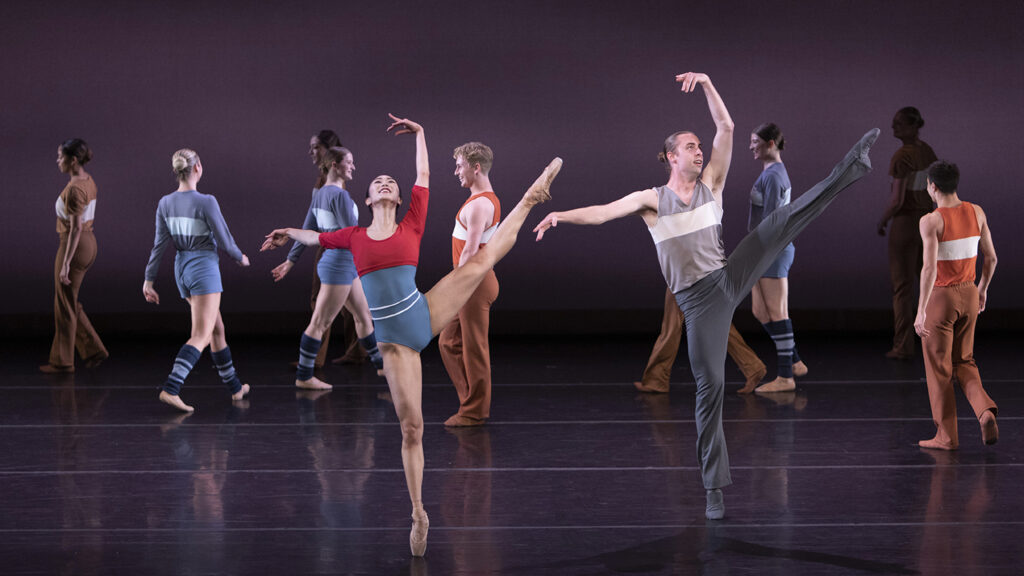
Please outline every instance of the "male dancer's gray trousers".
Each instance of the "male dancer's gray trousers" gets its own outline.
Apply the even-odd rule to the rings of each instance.
[[[820,182],[791,203],[770,213],[760,224],[743,239],[728,258],[726,265],[674,295],[685,316],[689,361],[697,386],[695,417],[697,429],[697,452],[705,489],[720,488],[732,484],[727,449],[722,423],[722,410],[724,391],[724,370],[729,329],[736,306],[750,293],[753,285],[786,246],[831,203],[838,193],[869,172],[871,167],[867,153],[880,132],[875,128],[863,136],[826,179]]]

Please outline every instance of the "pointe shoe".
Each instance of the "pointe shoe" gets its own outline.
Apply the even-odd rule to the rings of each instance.
[[[243,384],[240,390],[232,395],[232,401],[238,401],[242,400],[249,394],[250,390],[250,386],[247,384]]]
[[[551,198],[549,189],[553,181],[561,169],[562,163],[562,159],[556,156],[549,164],[526,192],[524,199],[530,207],[547,201]]]
[[[429,526],[429,519],[427,513],[421,509],[413,512],[412,516],[413,522],[412,528],[410,534],[410,548],[412,556],[419,557],[424,556],[427,545],[427,537]]]
[[[58,366],[47,363],[38,367],[39,371],[45,374],[59,374],[74,373],[74,366]]]
[[[777,377],[775,380],[757,387],[754,391],[757,393],[766,393],[787,392],[794,391],[796,387],[794,378],[789,378]]]
[[[159,396],[160,401],[184,412],[194,412],[194,407],[185,404],[178,395],[172,395],[162,389]]]
[[[980,418],[980,423],[983,441],[985,445],[995,445],[998,441],[998,428],[995,415],[992,410],[986,410]]]
[[[719,520],[724,518],[724,498],[721,489],[712,489],[706,491],[706,518],[710,520]]]
[[[860,139],[847,154],[847,159],[851,159],[863,165],[868,169],[872,168],[868,154],[872,146],[880,135],[880,130],[877,128],[873,128],[863,135]]]
[[[475,427],[484,425],[486,421],[485,419],[480,419],[469,417],[456,413],[446,420],[443,425],[446,427]]]
[[[313,390],[331,390],[333,386],[320,380],[315,377],[311,377],[310,379],[305,381],[299,380],[295,380],[295,386],[299,388]]]
[[[663,387],[659,386],[647,385],[640,381],[636,381],[632,383],[638,391],[645,393],[658,394],[667,394],[669,390],[668,386]]]
[[[767,373],[766,368],[762,366],[762,368],[750,376],[743,387],[737,391],[738,394],[743,395],[749,394],[755,390]]]
[[[957,450],[958,447],[956,443],[948,440],[940,440],[937,436],[931,439],[919,441],[919,447],[927,449],[952,451],[953,450]]]
[[[802,361],[792,364],[792,370],[794,377],[798,377],[797,378],[806,376],[808,374],[809,370],[806,364]]]

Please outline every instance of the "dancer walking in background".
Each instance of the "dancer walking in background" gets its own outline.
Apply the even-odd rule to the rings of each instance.
[[[886,353],[886,357],[899,360],[910,360],[914,354],[915,289],[922,266],[922,245],[919,230],[920,219],[932,210],[932,202],[928,195],[926,170],[937,158],[931,147],[919,138],[919,131],[925,125],[920,113],[915,107],[904,107],[897,112],[892,121],[893,136],[904,144],[891,158],[889,173],[892,178],[890,201],[877,227],[878,235],[885,235],[888,224],[888,253],[894,317],[894,336],[892,349]]]
[[[74,373],[75,351],[84,360],[87,367],[96,367],[110,355],[88,318],[78,298],[81,285],[87,272],[95,261],[97,246],[93,230],[96,206],[97,190],[96,184],[84,167],[92,158],[92,152],[83,140],[75,138],[63,142],[57,149],[57,165],[60,172],[69,175],[69,180],[56,201],[57,229],[59,243],[54,268],[54,299],[55,333],[47,363],[38,368],[45,373]]]
[[[191,336],[179,351],[159,396],[160,400],[182,411],[191,412],[195,409],[180,398],[180,390],[205,348],[209,345],[213,361],[233,400],[242,400],[249,392],[250,386],[241,382],[236,373],[219,308],[222,290],[217,251],[218,246],[243,267],[249,266],[249,260],[239,249],[230,233],[214,196],[198,193],[197,186],[203,174],[203,167],[196,152],[190,149],[180,149],[172,157],[172,169],[179,183],[178,190],[161,198],[156,213],[156,231],[153,248],[146,268],[143,292],[146,301],[159,305],[160,300],[154,285],[164,251],[171,243],[175,248],[175,279],[181,297],[189,303],[191,312]]]
[[[959,170],[955,164],[937,160],[927,170],[927,192],[939,207],[920,220],[919,228],[923,246],[923,266],[921,274],[921,295],[914,326],[922,341],[931,411],[937,430],[933,438],[918,442],[922,448],[949,450],[958,449],[957,419],[953,380],[960,384],[980,424],[983,442],[990,446],[998,441],[997,406],[984,389],[973,354],[975,329],[978,314],[986,308],[987,291],[996,267],[997,259],[986,215],[980,206],[960,200],[958,194]],[[983,258],[980,282],[975,285],[977,255],[980,248]]]
[[[312,317],[301,338],[295,385],[300,388],[324,390],[332,387],[314,376],[315,360],[322,347],[322,341],[340,310],[344,307],[350,310],[353,316],[358,337],[379,370],[383,367],[374,336],[368,307],[350,250],[331,250],[324,251],[318,260],[316,272],[320,285]],[[318,232],[329,232],[356,225],[358,221],[358,208],[344,187],[352,179],[355,168],[353,154],[343,147],[333,147],[321,154],[321,169],[326,175],[326,183],[315,191],[302,228]],[[283,279],[301,255],[306,246],[296,241],[284,262],[272,270],[275,281]]]
[[[772,381],[757,387],[756,391],[761,393],[790,391],[795,389],[794,376],[805,376],[809,370],[797,352],[794,332],[788,309],[788,273],[794,259],[795,247],[790,243],[785,246],[776,259],[752,287],[752,312],[767,332],[775,345],[777,354],[777,377]],[[766,123],[757,127],[750,136],[750,149],[755,160],[762,161],[763,170],[751,190],[751,208],[748,226],[748,232],[752,230],[773,211],[791,202],[791,184],[781,156],[785,141],[782,131],[773,123]]]
[[[511,250],[519,230],[532,207],[550,198],[548,190],[561,165],[557,157],[533,184],[491,237],[488,247],[448,274],[424,294],[417,289],[415,279],[429,196],[429,164],[423,127],[416,123],[390,115],[393,121],[388,130],[400,134],[415,134],[417,178],[411,192],[410,208],[401,222],[397,222],[397,209],[403,200],[397,181],[389,175],[379,175],[370,184],[366,200],[374,215],[369,228],[351,227],[324,234],[298,229],[278,229],[268,234],[261,251],[284,246],[290,238],[310,246],[318,244],[331,249],[351,249],[372,311],[386,376],[402,431],[402,461],[413,510],[410,546],[413,556],[422,556],[426,549],[429,520],[423,506],[422,492],[423,462],[422,370],[420,352],[457,314],[495,264]]]
[[[687,94],[702,86],[716,129],[711,158],[705,167],[700,139],[690,131],[673,132],[666,140],[659,158],[668,165],[670,173],[667,185],[635,192],[608,204],[590,206],[564,212],[551,212],[535,229],[539,241],[547,230],[561,223],[596,225],[633,214],[642,216],[652,236],[665,278],[684,314],[690,363],[697,385],[696,415],[698,460],[706,493],[706,518],[719,519],[725,515],[722,488],[732,483],[722,421],[722,403],[724,392],[724,366],[729,327],[735,308],[787,244],[828,206],[838,193],[871,170],[867,152],[879,133],[877,129],[865,134],[828,177],[791,204],[774,211],[726,257],[722,239],[722,194],[731,161],[734,125],[721,97],[706,74],[689,72],[675,77]]]

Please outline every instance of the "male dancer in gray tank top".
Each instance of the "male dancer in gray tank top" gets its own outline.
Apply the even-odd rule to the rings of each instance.
[[[696,408],[697,452],[707,499],[706,518],[724,518],[722,488],[732,483],[722,421],[722,403],[724,392],[724,368],[729,328],[735,308],[783,248],[827,207],[838,193],[871,170],[867,152],[879,134],[877,128],[865,134],[828,177],[792,203],[771,213],[726,258],[722,238],[723,190],[731,161],[734,124],[721,98],[706,74],[690,72],[675,76],[685,94],[702,86],[716,129],[710,160],[705,164],[700,139],[690,131],[676,132],[667,138],[659,158],[669,166],[670,176],[667,185],[634,192],[613,202],[549,214],[535,229],[539,241],[546,230],[563,223],[595,225],[633,214],[641,215],[652,235],[663,274],[685,316],[688,353],[697,388]]]

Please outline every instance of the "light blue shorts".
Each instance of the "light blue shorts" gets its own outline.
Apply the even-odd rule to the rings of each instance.
[[[761,277],[766,278],[788,278],[788,274],[794,260],[795,252],[795,247],[791,242],[783,249]]]
[[[216,252],[211,250],[199,250],[197,251],[178,251],[175,260],[175,279],[181,297],[185,299],[191,296],[218,293],[223,291],[219,269],[219,258]]]
[[[321,283],[331,285],[351,285],[357,276],[353,255],[349,249],[329,249],[324,251],[317,265],[317,273]]]

